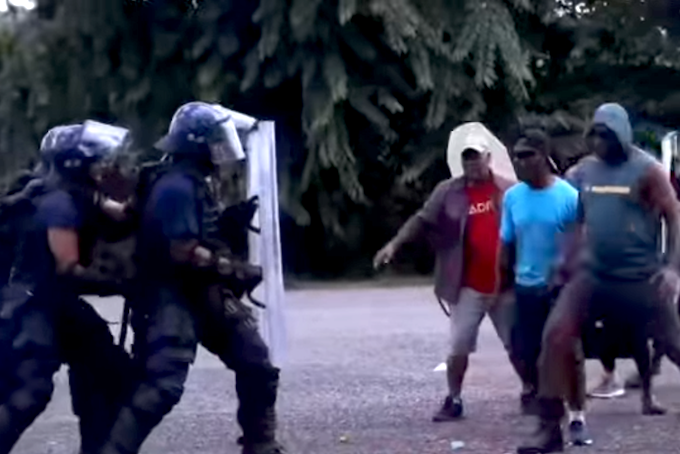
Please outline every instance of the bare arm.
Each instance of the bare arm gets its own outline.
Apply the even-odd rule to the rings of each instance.
[[[653,165],[642,182],[641,193],[644,201],[665,220],[668,234],[666,255],[668,264],[676,268],[680,267],[680,208],[678,204],[674,190],[667,176],[660,165]]]
[[[499,285],[498,291],[502,290],[511,286],[512,284],[511,278],[514,273],[516,258],[516,242],[505,243],[507,242],[501,242],[499,254],[498,267],[499,267],[497,275],[499,278],[498,286]]]
[[[214,258],[212,252],[203,246],[200,246],[198,240],[173,240],[171,243],[170,256],[177,264],[192,264],[199,267],[211,266]]]
[[[105,214],[113,220],[121,222],[127,220],[129,216],[129,205],[126,203],[121,203],[109,198],[104,198],[100,203],[100,207]]]
[[[79,239],[76,229],[58,228],[50,228],[48,231],[48,245],[56,263],[56,270],[58,274],[71,274],[75,272],[79,262]]]
[[[440,213],[443,208],[446,195],[450,185],[450,181],[446,181],[438,185],[419,211],[410,218],[401,228],[392,241],[398,247],[406,243],[414,240],[420,237],[425,232],[427,224],[436,224],[438,220]]]
[[[377,253],[374,259],[374,266],[376,269],[392,261],[392,260],[401,246],[406,243],[414,240],[424,234],[427,225],[436,223],[443,207],[446,194],[449,187],[450,180],[439,184],[420,210],[407,221],[400,229],[396,236]]]

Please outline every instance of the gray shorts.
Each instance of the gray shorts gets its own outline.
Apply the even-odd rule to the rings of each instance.
[[[510,335],[513,316],[514,294],[511,290],[498,295],[490,295],[481,293],[469,288],[462,288],[456,305],[449,303],[451,314],[450,318],[451,346],[451,355],[456,356],[468,355],[476,350],[479,328],[484,318],[488,314],[502,343],[508,352],[510,348]]]

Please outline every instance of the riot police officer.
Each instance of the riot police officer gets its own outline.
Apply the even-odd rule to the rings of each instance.
[[[181,398],[190,365],[195,359],[199,341],[236,373],[236,389],[239,400],[238,420],[243,432],[241,440],[244,454],[280,454],[285,452],[275,439],[275,404],[278,386],[279,372],[270,361],[268,349],[257,331],[257,326],[246,316],[213,317],[208,308],[213,277],[235,264],[225,259],[218,259],[215,251],[206,246],[207,237],[214,229],[215,212],[207,182],[208,177],[217,177],[219,166],[245,158],[243,151],[230,146],[228,132],[229,120],[211,105],[193,101],[181,107],[173,117],[167,134],[156,146],[172,158],[170,169],[152,184],[141,214],[141,225],[138,239],[139,293],[133,299],[133,328],[135,335],[135,356],[144,367],[143,378],[118,416],[102,454],[137,454],[142,444],[153,429]]]
[[[79,416],[83,453],[95,452],[108,432],[119,402],[123,399],[131,369],[129,358],[123,349],[115,345],[107,324],[90,305],[78,297],[83,294],[117,294],[122,290],[118,282],[109,282],[96,270],[89,267],[91,246],[104,211],[112,211],[108,204],[101,209],[97,200],[97,167],[118,148],[120,141],[111,139],[107,125],[89,121],[51,133],[52,141],[43,150],[52,152],[50,165],[54,168],[46,193],[36,202],[35,213],[29,225],[24,226],[22,249],[16,259],[11,283],[3,288],[1,320],[5,328],[0,345],[3,361],[0,392],[0,453],[8,453],[24,431],[47,406],[53,390],[53,377],[62,363],[68,363],[74,412]]]

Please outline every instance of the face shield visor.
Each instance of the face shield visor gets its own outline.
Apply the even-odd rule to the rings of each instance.
[[[206,142],[210,151],[212,163],[219,168],[245,159],[245,154],[234,123],[230,117],[225,117],[218,120],[218,123],[212,128],[206,138]]]
[[[124,128],[89,120],[84,123],[79,148],[82,153],[91,160],[90,175],[97,183],[101,190],[112,198],[125,200],[131,195],[135,177],[134,166],[131,159],[126,152],[129,148],[131,141],[130,131]]]

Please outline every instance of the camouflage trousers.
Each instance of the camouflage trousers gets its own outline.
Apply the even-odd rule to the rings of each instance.
[[[274,410],[277,393],[279,372],[270,362],[268,349],[258,332],[254,320],[238,300],[225,304],[223,316],[218,316],[209,306],[215,307],[215,301],[209,302],[209,290],[205,287],[192,290],[168,283],[157,285],[149,285],[134,299],[132,324],[135,336],[134,354],[143,378],[137,385],[130,399],[120,412],[102,454],[131,454],[138,453],[144,441],[153,429],[181,398],[190,366],[194,362],[199,342],[236,374],[236,389],[239,401],[238,420],[243,432],[243,442],[248,443],[266,443],[275,439],[275,419]]]
[[[116,345],[107,324],[89,304],[75,296],[67,297],[57,292],[39,292],[43,296],[29,296],[23,287],[6,287],[3,291],[2,310],[0,314],[0,359],[4,367],[0,377],[0,453],[8,454],[21,435],[44,410],[49,402],[54,388],[53,377],[63,363],[68,364],[73,411],[79,418],[81,437],[81,453],[95,452],[109,431],[120,402],[124,400],[132,380],[131,360],[124,350]]]

